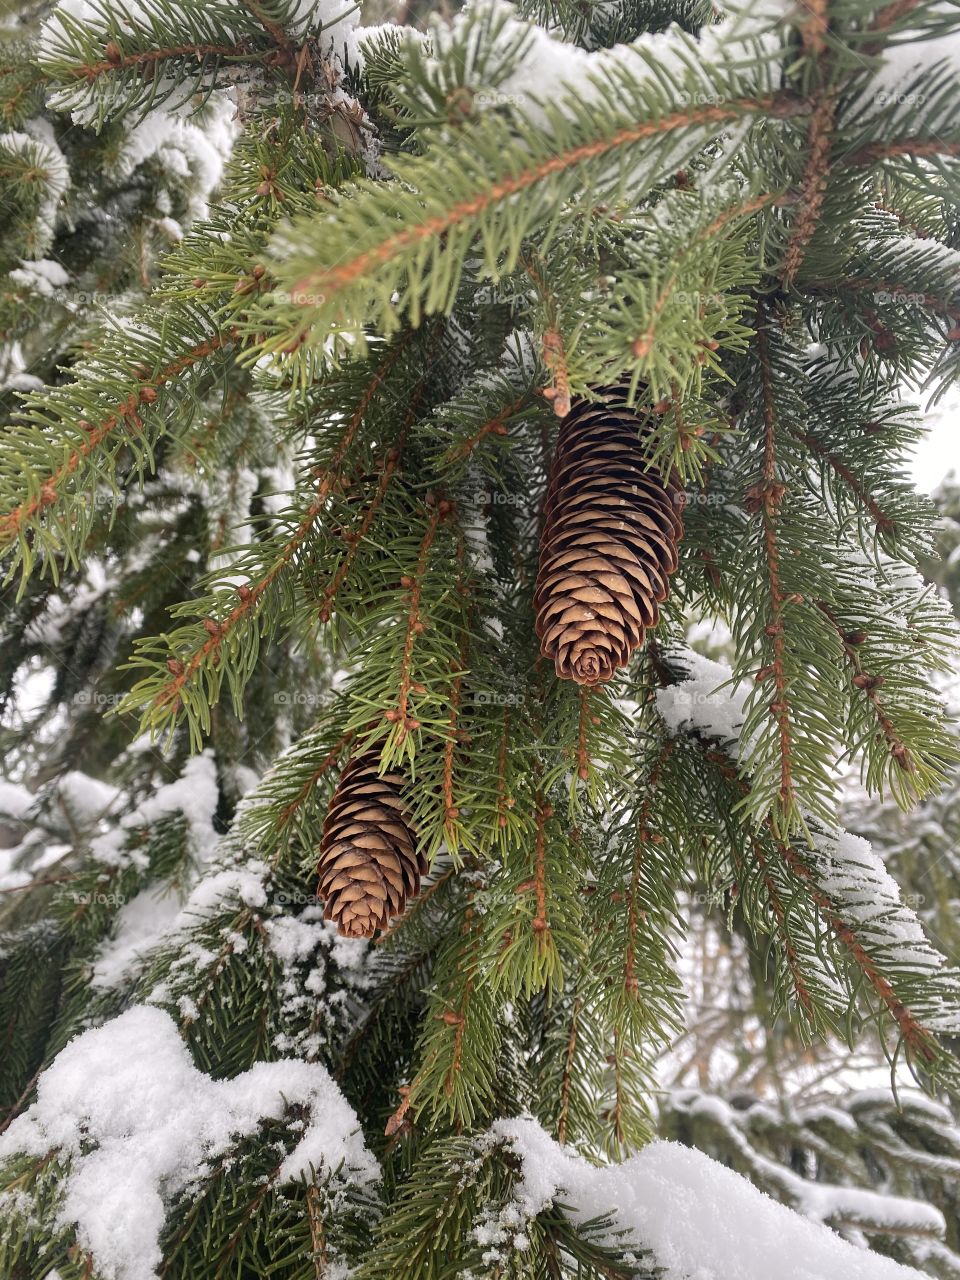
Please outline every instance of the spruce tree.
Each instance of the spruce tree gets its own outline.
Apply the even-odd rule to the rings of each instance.
[[[946,1104],[959,1088],[960,988],[950,936],[912,908],[870,843],[843,825],[844,779],[905,811],[934,804],[959,755],[940,685],[957,660],[957,628],[946,600],[922,578],[937,524],[904,473],[927,403],[960,372],[960,13],[950,0],[814,0],[718,8],[698,0],[481,0],[454,14],[408,5],[397,23],[326,0],[64,0],[22,6],[2,24],[0,127],[2,693],[4,777],[0,793],[0,1274],[20,1280],[621,1278],[885,1277],[958,1274],[955,1189],[960,1147]],[[683,1026],[682,952],[697,893],[721,904],[768,996],[763,1014],[806,1044],[879,1045],[897,1087],[910,1077],[934,1099],[875,1096],[819,1116],[797,1109],[777,1133],[755,1111],[679,1096],[658,1108],[658,1066]],[[797,1188],[827,1128],[848,1182],[927,1202],[900,1244],[876,1201]],[[729,668],[685,646],[690,619],[722,620],[732,635]]]

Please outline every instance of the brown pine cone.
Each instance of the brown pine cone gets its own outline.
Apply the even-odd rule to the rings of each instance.
[[[373,749],[350,761],[341,776],[326,816],[319,851],[319,895],[325,902],[325,918],[334,921],[343,937],[372,937],[377,929],[386,928],[390,918],[402,914],[407,900],[419,892],[421,875],[427,871],[427,862],[416,846],[416,835],[401,797],[402,775],[391,772],[379,776],[379,750]]]
[[[561,423],[548,490],[534,605],[542,655],[553,659],[558,677],[589,686],[609,680],[643,641],[645,629],[657,625],[660,603],[668,596],[668,576],[677,568],[683,496],[675,482],[646,466],[645,438],[649,428],[635,412],[623,406],[624,389],[605,389],[611,400],[604,404],[579,401]]]

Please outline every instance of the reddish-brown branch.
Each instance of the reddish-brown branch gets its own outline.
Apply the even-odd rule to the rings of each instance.
[[[761,375],[764,428],[764,455],[761,481],[747,495],[761,513],[772,620],[765,630],[772,642],[773,658],[770,668],[776,696],[769,706],[778,726],[780,745],[780,799],[786,811],[791,807],[793,798],[791,721],[785,666],[785,638],[783,620],[784,595],[780,577],[780,555],[776,528],[779,510],[785,493],[785,486],[777,480],[775,431],[776,417],[772,386],[772,370],[764,317],[762,310],[758,318],[757,339]]]
[[[787,287],[793,283],[817,226],[826,190],[830,169],[829,159],[837,99],[835,91],[827,90],[821,96],[810,119],[807,142],[808,154],[800,189],[799,210],[785,251],[782,275],[782,283]]]
[[[960,142],[949,142],[940,138],[925,139],[921,138],[908,138],[870,144],[849,153],[841,160],[846,166],[857,167],[870,164],[876,161],[901,156],[920,158],[939,155],[950,156],[960,156]]]
[[[544,362],[551,375],[551,385],[543,389],[543,396],[551,402],[554,414],[560,418],[566,417],[571,407],[571,391],[568,367],[562,334],[555,328],[550,328],[543,335],[543,350]]]
[[[528,398],[524,393],[487,422],[476,432],[465,440],[447,450],[442,459],[442,464],[448,466],[468,458],[485,437],[491,434],[502,436],[507,435],[506,421],[522,407]]]
[[[241,0],[242,6],[248,10],[275,42],[282,51],[289,57],[294,54],[294,44],[282,26],[269,17],[255,0]]]
[[[865,489],[851,469],[835,454],[809,433],[796,431],[792,433],[814,453],[828,462],[831,467],[844,481],[862,506],[869,512],[875,523],[878,533],[888,533],[894,531],[895,523],[883,510],[876,501]]]
[[[923,240],[931,239],[931,233],[915,222],[911,221],[899,210],[878,199],[873,202],[874,208],[895,218],[902,227],[910,232],[917,238]]]
[[[801,35],[805,49],[814,56],[818,56],[825,51],[825,37],[828,31],[829,21],[828,5],[826,0],[805,0],[804,8],[806,16],[800,25]]]
[[[870,25],[870,29],[875,32],[881,32],[885,31],[917,7],[921,0],[894,0],[876,14]]]
[[[157,63],[176,57],[195,57],[201,61],[209,57],[226,58],[248,58],[254,55],[259,61],[264,57],[262,53],[253,55],[245,44],[224,45],[186,43],[125,55],[115,49],[112,56],[90,64],[82,64],[69,68],[64,74],[71,79],[82,79],[90,83],[102,76],[112,72],[138,66],[154,68]]]
[[[778,840],[777,846],[791,871],[808,884],[811,897],[878,997],[896,1022],[909,1048],[929,1062],[934,1061],[937,1055],[931,1035],[897,996],[891,984],[879,971],[853,929],[843,920],[831,898],[814,883],[812,873],[793,848]]]
[[[778,117],[796,115],[806,110],[806,105],[784,93],[760,98],[742,98],[723,106],[707,106],[689,111],[676,112],[619,130],[609,137],[571,148],[491,185],[486,191],[456,204],[447,210],[387,237],[376,247],[361,253],[334,267],[311,271],[292,286],[291,295],[294,302],[308,305],[310,296],[321,290],[328,299],[394,257],[431,239],[439,238],[454,228],[552,176],[631,144],[680,129],[705,124],[723,125],[748,113],[768,114]]]
[[[402,738],[409,732],[419,727],[419,722],[408,715],[409,699],[413,682],[412,675],[412,661],[416,638],[425,628],[426,624],[420,616],[420,605],[423,585],[428,559],[440,522],[452,513],[454,507],[446,500],[442,500],[435,505],[420,545],[417,564],[413,578],[401,578],[401,584],[409,593],[409,601],[404,645],[401,658],[397,706],[388,714],[388,719],[398,724],[398,735]]]
[[[789,936],[786,924],[786,913],[775,884],[768,868],[768,864],[758,841],[754,840],[751,844],[753,852],[762,871],[762,876],[769,903],[779,927],[797,999],[810,1017],[814,1017],[814,1005],[804,978],[797,951]]]
[[[351,731],[342,736],[305,782],[296,796],[280,813],[277,823],[278,832],[284,830],[294,815],[308,799],[317,783],[339,760],[343,752],[353,739],[355,733]]]
[[[578,1035],[578,1025],[582,1002],[578,996],[574,1002],[571,1014],[570,1029],[566,1046],[560,1092],[560,1106],[557,1125],[557,1139],[560,1145],[565,1145],[569,1109],[569,1105]]]
[[[218,658],[225,637],[247,616],[254,610],[269,587],[283,571],[306,539],[326,505],[334,485],[340,477],[343,462],[376,391],[398,358],[401,348],[397,346],[370,382],[355,409],[339,441],[330,464],[320,477],[315,499],[267,573],[255,583],[243,587],[237,605],[221,620],[208,620],[208,638],[185,660],[177,660],[179,668],[155,695],[154,702],[157,706],[178,706],[181,691],[210,657]]]
[[[323,1280],[327,1273],[328,1255],[326,1230],[323,1215],[323,1205],[319,1188],[313,1184],[308,1187],[306,1195],[306,1204],[315,1274],[316,1280]]]
[[[152,379],[146,379],[94,427],[90,427],[80,445],[70,450],[66,459],[44,482],[37,497],[19,505],[0,519],[0,545],[6,544],[18,536],[25,524],[58,500],[60,484],[76,472],[82,460],[90,456],[120,423],[128,421],[138,424],[140,407],[152,403],[157,399],[157,390],[190,367],[238,339],[238,330],[232,329],[225,333],[212,336],[165,366]]]
[[[841,640],[848,663],[853,671],[852,683],[857,690],[863,694],[872,707],[882,734],[898,767],[905,773],[913,773],[916,766],[910,753],[886,711],[881,698],[877,691],[882,685],[882,679],[863,670],[857,646],[849,637],[853,634],[844,630],[825,601],[817,601],[818,607],[834,626]],[[853,636],[858,641],[867,637]]]
[[[792,873],[804,881],[815,904],[856,965],[884,1005],[894,1018],[910,1049],[921,1054],[928,1061],[934,1061],[936,1054],[933,1038],[911,1011],[900,1000],[889,981],[882,976],[852,927],[844,921],[835,903],[815,882],[812,873],[793,848],[777,836],[768,818],[764,824],[771,832],[776,846]],[[723,751],[706,747],[705,758],[715,765],[724,777],[735,784],[741,795],[749,794],[750,784],[739,777],[736,769]]]

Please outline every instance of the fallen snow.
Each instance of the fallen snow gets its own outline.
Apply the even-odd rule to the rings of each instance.
[[[162,786],[122,819],[120,826],[96,837],[91,843],[91,852],[96,860],[109,865],[123,865],[129,861],[143,863],[145,856],[141,850],[130,851],[125,848],[130,831],[157,823],[164,817],[179,813],[187,820],[193,858],[199,861],[208,860],[219,838],[213,823],[219,797],[216,765],[213,753],[208,749],[198,755],[187,760],[180,778]]]
[[[69,282],[69,274],[61,264],[53,260],[41,258],[35,261],[22,260],[21,266],[10,271],[9,278],[12,282],[21,285],[42,296],[50,298],[56,296],[56,291],[66,286]]]
[[[787,1276],[793,1280],[919,1280],[921,1273],[848,1243],[824,1225],[801,1216],[759,1191],[749,1181],[697,1150],[673,1142],[655,1141],[623,1164],[596,1167],[564,1150],[531,1118],[496,1121],[490,1133],[511,1145],[522,1161],[521,1205],[529,1218],[556,1200],[568,1207],[573,1219],[583,1222],[613,1211],[616,1229],[626,1230],[635,1246],[648,1248],[663,1271],[663,1280],[769,1280]]]
[[[684,649],[678,663],[690,673],[682,682],[656,691],[656,708],[672,734],[691,729],[724,742],[738,743],[740,730],[746,717],[745,704],[751,690],[745,682],[731,685],[731,669],[725,664],[708,659],[693,651]]]
[[[114,936],[101,946],[93,965],[91,987],[101,990],[118,987],[136,973],[139,962],[164,934],[179,913],[181,905],[178,895],[167,886],[163,885],[149,888],[139,893],[118,912],[114,926]]]
[[[23,785],[0,779],[0,816],[20,820],[24,819],[35,802],[36,797]]]
[[[282,1118],[291,1106],[301,1105],[310,1112],[301,1136],[280,1167],[279,1182],[296,1180],[313,1168],[335,1172],[343,1165],[353,1184],[374,1184],[379,1168],[362,1141],[355,1114],[324,1067],[291,1059],[258,1063],[234,1079],[215,1080],[196,1068],[171,1016],[155,1007],[136,1006],[101,1027],[85,1031],[68,1044],[39,1078],[36,1102],[0,1136],[0,1161],[18,1154],[42,1157],[52,1149],[71,1162],[56,1215],[60,1226],[75,1226],[79,1245],[91,1253],[103,1280],[152,1280],[161,1264],[160,1236],[169,1204],[215,1159],[228,1151],[240,1137],[254,1133],[263,1118]]]

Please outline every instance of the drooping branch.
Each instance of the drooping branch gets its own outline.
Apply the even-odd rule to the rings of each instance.
[[[783,617],[785,598],[780,575],[780,553],[777,529],[778,515],[786,490],[777,477],[776,438],[776,412],[773,397],[773,377],[763,309],[758,313],[757,344],[761,375],[764,446],[761,479],[747,495],[750,506],[761,514],[771,619],[766,631],[772,641],[773,657],[769,670],[774,686],[775,696],[769,708],[775,719],[779,732],[780,776],[779,798],[786,814],[793,806],[792,758],[793,754],[791,716],[785,660],[786,647]]]
[[[83,460],[92,456],[118,426],[128,424],[135,428],[141,425],[140,409],[156,402],[160,388],[214,353],[239,340],[238,330],[232,329],[224,333],[212,335],[160,369],[154,376],[141,379],[138,389],[133,390],[95,425],[81,421],[86,436],[81,443],[70,449],[64,461],[42,481],[37,497],[22,502],[0,518],[0,546],[7,545],[16,539],[28,523],[58,501],[61,485],[75,473]]]

